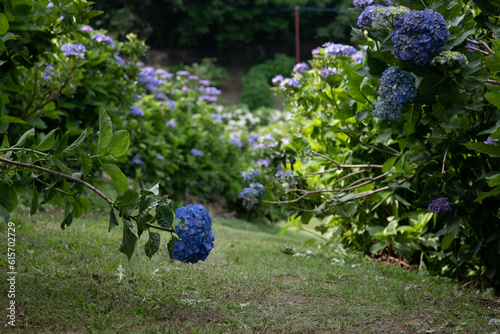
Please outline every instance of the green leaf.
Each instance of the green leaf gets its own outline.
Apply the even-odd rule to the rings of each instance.
[[[132,224],[129,220],[125,219],[123,219],[123,235],[122,242],[120,246],[119,251],[123,253],[128,256],[129,262],[134,252],[136,243],[138,239],[137,237],[130,228]]]
[[[497,186],[492,190],[488,192],[479,192],[477,197],[474,202],[479,202],[488,197],[500,195],[500,186]]]
[[[149,239],[145,246],[145,254],[151,259],[152,257],[159,249],[161,237],[160,234],[152,231],[150,231],[149,234]]]
[[[371,246],[369,250],[372,254],[375,254],[380,251],[384,249],[388,244],[386,240],[384,239]]]
[[[86,152],[80,152],[80,160],[82,168],[83,168],[84,174],[89,174],[92,170],[93,165],[92,160]]]
[[[35,130],[36,129],[32,128],[31,129],[27,131],[21,136],[16,144],[11,147],[23,146],[27,139],[27,138],[31,137],[35,135]]]
[[[121,156],[125,154],[127,151],[129,147],[130,143],[130,137],[128,131],[124,130],[119,130],[113,134],[113,137],[109,154],[110,155],[116,158]]]
[[[500,54],[494,53],[493,54],[486,56],[485,59],[486,65],[490,71],[495,72],[500,72]]]
[[[397,157],[391,157],[383,164],[382,173],[385,173],[392,169],[397,159]]]
[[[500,146],[493,145],[489,145],[484,143],[465,143],[463,145],[470,149],[474,150],[478,152],[496,156],[500,156]]]
[[[109,175],[111,177],[113,186],[116,191],[117,195],[122,194],[126,192],[129,188],[128,180],[121,170],[115,165],[111,164],[104,164],[103,167],[105,170]]]
[[[43,152],[44,151],[50,150],[54,145],[56,131],[60,128],[56,128],[51,131],[43,138],[35,149]]]
[[[303,212],[301,216],[301,223],[307,225],[310,221],[311,219],[314,215],[314,213],[310,212]]]
[[[2,222],[6,224],[9,222],[10,218],[10,214],[8,210],[2,205],[0,205],[0,221],[4,221]]]
[[[441,247],[442,251],[446,251],[451,245],[454,239],[454,235],[450,234],[447,234],[443,239],[441,243]]]
[[[0,16],[0,35],[3,35],[7,33],[9,29],[9,23],[7,17],[6,18],[5,14],[1,13]]]
[[[111,142],[113,138],[112,124],[111,120],[109,116],[102,107],[100,107],[99,114],[99,122],[98,145],[98,149],[97,154],[102,154],[107,152],[107,147]]]
[[[31,204],[30,211],[30,216],[31,216],[35,215],[38,209],[39,203],[38,197],[38,193],[35,187],[34,186],[33,192]]]
[[[85,129],[79,137],[71,144],[66,148],[65,148],[63,152],[72,153],[82,144],[85,139],[91,132],[91,129],[89,133],[89,129]]]
[[[91,204],[89,200],[85,197],[81,196],[78,197],[78,202],[82,205],[83,209],[87,212],[90,210]]]
[[[2,118],[2,123],[12,123],[23,124],[27,124],[26,121],[23,120],[17,117],[11,116],[6,116]]]
[[[75,201],[73,204],[73,207],[72,214],[74,218],[79,218],[83,213],[84,212],[83,207],[79,201]]]
[[[140,202],[140,195],[136,192],[132,190],[127,190],[126,192],[119,196],[118,196],[116,201],[115,202],[115,207],[119,209],[121,213],[125,216],[128,216],[139,206]]]
[[[484,96],[488,102],[489,102],[497,108],[499,108],[500,110],[500,91],[492,91],[494,92],[489,92],[484,94]]]
[[[114,209],[112,208],[110,213],[110,217],[109,222],[108,232],[110,232],[113,227],[118,226],[119,226],[119,224],[117,220],[116,216],[114,212]]]
[[[73,218],[72,213],[68,213],[61,224],[61,228],[64,230],[67,225],[68,227],[71,225]]]
[[[164,205],[163,206],[159,206],[156,210],[156,220],[160,226],[161,226],[166,229],[171,229],[174,219],[174,213],[171,209]]]
[[[167,245],[168,251],[169,251],[169,255],[172,260],[174,260],[172,252],[173,252],[174,245],[177,240],[179,240],[177,236],[173,235],[172,236],[170,240]]]

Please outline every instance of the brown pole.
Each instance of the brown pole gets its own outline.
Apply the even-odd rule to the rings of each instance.
[[[299,6],[295,6],[295,41],[296,63],[299,63],[300,61],[300,38],[299,19]]]

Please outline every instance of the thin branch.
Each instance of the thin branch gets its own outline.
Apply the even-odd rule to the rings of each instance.
[[[312,154],[315,155],[319,156],[334,163],[337,167],[338,168],[383,168],[383,165],[364,164],[354,165],[340,165],[339,163],[332,159],[322,154],[313,151]]]
[[[160,226],[151,224],[149,223],[145,223],[145,226],[157,229],[164,231],[175,233],[175,230],[171,229],[167,229]]]
[[[343,189],[343,191],[346,191],[356,189],[368,184],[372,183],[377,180],[386,176],[390,174],[390,172],[386,172],[378,176],[373,178],[374,177],[365,178],[367,181],[364,182],[355,186],[354,187],[354,183]],[[364,179],[360,179],[356,181],[355,182],[363,180]]]
[[[319,156],[327,160],[332,162],[339,168],[340,168],[340,164],[334,160],[328,157],[317,152],[313,151],[312,154],[315,155]]]
[[[401,155],[391,152],[387,151],[377,147],[364,143],[359,139],[349,134],[344,132],[347,135],[352,139],[354,140],[363,146],[367,147],[376,151],[382,152],[383,153],[388,154],[395,157],[399,157]]]
[[[495,85],[500,85],[500,81],[493,80],[489,79],[487,79],[486,82],[487,83]]]
[[[50,174],[64,178],[69,180],[83,185],[91,190],[104,199],[110,206],[114,206],[114,202],[96,188],[90,184],[82,180],[66,174],[48,169],[43,167],[31,164],[14,161],[0,157],[0,161],[4,163],[26,168],[39,170],[44,172]]]

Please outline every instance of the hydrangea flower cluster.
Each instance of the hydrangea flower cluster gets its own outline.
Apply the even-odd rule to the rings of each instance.
[[[140,159],[137,155],[134,155],[131,161],[131,162],[135,164],[144,165],[144,161]]]
[[[278,170],[275,175],[278,181],[282,183],[287,181],[293,177],[293,171],[289,170],[285,170],[281,169],[283,170]]]
[[[201,151],[195,148],[191,149],[190,153],[195,156],[200,156],[200,157],[204,156],[204,153]]]
[[[130,113],[134,116],[144,116],[144,114],[143,110],[137,107],[133,106],[131,106],[130,109]]]
[[[429,204],[427,209],[431,212],[435,212],[439,214],[443,214],[451,211],[452,209],[450,204],[447,200],[447,198],[440,197],[440,198],[435,199],[430,203]]]
[[[204,261],[208,256],[210,252],[214,247],[214,237],[212,233],[212,219],[204,207],[198,204],[194,204],[176,209],[175,215],[175,219],[181,220],[174,228],[179,239],[174,244],[172,254],[173,258],[183,263],[196,263],[201,260]]]
[[[391,1],[389,0],[353,0],[353,4],[355,8],[359,9],[360,8],[364,8],[368,6],[377,5],[387,6],[391,6],[393,5]]]
[[[138,81],[151,93],[155,92],[155,87],[159,87],[161,86],[161,82],[156,77],[156,70],[152,67],[147,66],[141,69],[138,75]]]
[[[340,73],[337,71],[336,70],[323,68],[323,69],[320,70],[321,75],[325,78],[329,77],[327,76],[336,75]]]
[[[359,27],[366,27],[374,25],[383,26],[391,25],[398,19],[411,12],[409,9],[398,7],[387,7],[379,5],[375,5],[366,7],[364,11],[359,15],[357,23]]]
[[[400,70],[396,65],[385,70],[382,75],[381,82],[378,92],[380,95],[377,100],[373,103],[375,107],[373,114],[376,117],[386,120],[394,121],[399,119],[402,114],[404,103],[408,102],[415,98],[417,93],[416,83],[416,79],[412,73]]]
[[[494,143],[495,141],[496,143],[497,139],[490,138],[492,137],[490,136],[489,135],[485,142],[485,144],[489,145],[493,145]]]
[[[309,68],[308,64],[303,62],[302,63],[298,63],[294,66],[293,70],[294,72],[308,70]]]
[[[245,182],[250,184],[251,183],[258,178],[261,174],[260,170],[253,169],[249,169],[249,170],[242,172],[241,173],[242,176],[244,181]]]
[[[447,68],[466,68],[468,65],[468,61],[467,57],[463,54],[459,52],[455,51],[443,51],[437,56],[433,58],[431,64],[435,66],[439,66]]]
[[[280,89],[284,89],[288,87],[300,87],[300,83],[298,80],[290,78],[284,78],[284,79],[280,81],[279,86]]]
[[[335,56],[333,57],[342,56],[353,56],[357,51],[354,47],[347,45],[332,43],[325,43],[323,46],[324,50],[323,51],[323,55],[326,56]]]
[[[93,40],[95,40],[100,43],[104,43],[110,45],[114,48],[114,43],[112,38],[105,35],[101,33],[94,33],[91,38]]]
[[[397,59],[412,61],[415,65],[424,65],[441,52],[449,36],[449,32],[446,26],[446,22],[441,14],[429,9],[426,9],[421,11],[408,13],[397,20],[394,29],[391,33],[391,38],[394,45],[394,54]]]
[[[78,44],[66,43],[60,47],[61,51],[63,51],[63,55],[66,56],[76,56],[82,59],[84,59],[85,58],[84,53],[87,51],[84,45],[80,44]]]

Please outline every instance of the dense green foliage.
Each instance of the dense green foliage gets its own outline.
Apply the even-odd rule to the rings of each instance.
[[[242,92],[240,96],[240,101],[248,106],[252,110],[261,107],[273,107],[274,103],[274,96],[271,90],[271,79],[278,75],[285,75],[291,72],[295,62],[293,58],[280,54],[276,54],[274,58],[267,60],[263,63],[256,65],[251,68],[246,76],[242,78],[243,88]]]
[[[298,124],[290,146],[280,146],[286,155],[276,157],[274,163],[293,170],[294,177],[279,177],[266,185],[266,190],[275,194],[275,203],[289,210],[298,210],[289,222],[298,227],[316,217],[322,221],[316,230],[366,253],[391,255],[418,265],[423,269],[460,278],[474,278],[476,282],[498,284],[500,275],[499,160],[500,119],[498,86],[500,42],[499,6],[485,0],[441,2],[442,1],[396,1],[422,16],[437,12],[444,17],[449,34],[433,35],[447,38],[440,59],[412,62],[410,55],[426,55],[428,44],[423,44],[422,49],[406,49],[407,54],[398,54],[394,44],[411,39],[400,39],[394,29],[407,29],[410,25],[398,25],[397,16],[401,9],[392,9],[371,20],[360,29],[353,29],[353,37],[358,43],[367,47],[365,60],[358,64],[352,56],[355,51],[352,47],[327,45],[314,51],[314,59],[309,63],[313,68],[295,72],[293,78],[282,80],[278,88],[287,98]],[[394,65],[405,71],[402,81],[391,84],[386,70]],[[465,66],[462,55],[450,51],[462,53],[469,62]],[[433,10],[422,12],[426,7]]]
[[[350,0],[335,1],[331,0],[295,0],[291,1],[275,0],[256,1],[242,0],[223,0],[201,1],[153,0],[145,1],[114,0],[96,3],[96,8],[105,11],[105,15],[96,18],[93,23],[96,27],[108,29],[116,38],[121,39],[131,32],[137,33],[141,38],[147,39],[149,46],[162,49],[183,46],[192,46],[208,48],[232,48],[255,44],[272,43],[289,43],[294,41],[294,6],[344,9],[350,7]],[[352,12],[318,11],[303,11],[301,15],[301,30],[303,36],[307,36],[308,42],[319,43],[335,38],[340,41],[346,39],[349,26],[353,24],[356,16]]]

